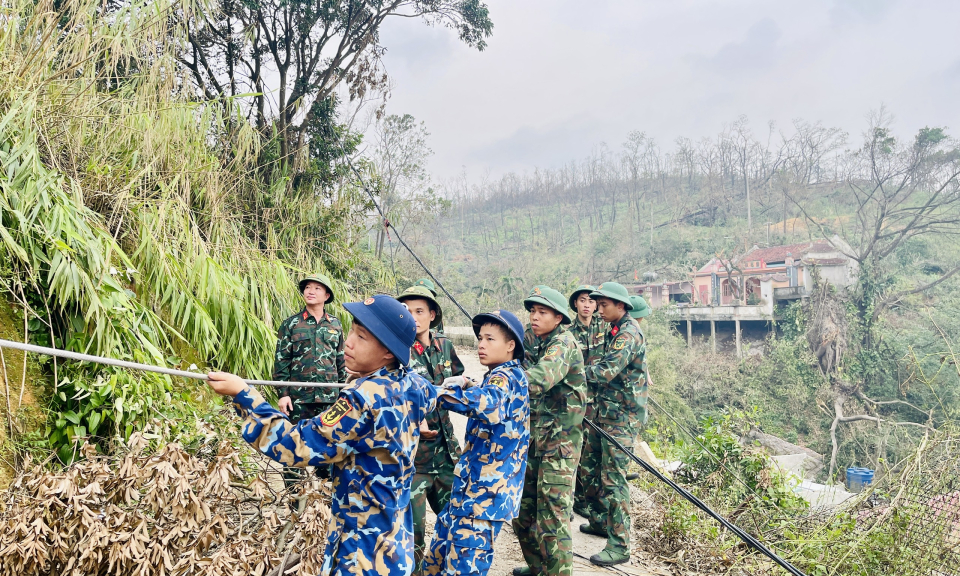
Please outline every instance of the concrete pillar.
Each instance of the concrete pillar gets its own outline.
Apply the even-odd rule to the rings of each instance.
[[[717,352],[716,331],[716,323],[715,319],[710,321],[711,327],[711,339],[712,351],[714,354]]]
[[[742,357],[741,346],[741,326],[740,321],[738,318],[735,322],[736,344],[736,352],[738,358]]]
[[[688,347],[692,347],[692,323],[691,319],[686,321],[687,327],[687,341]]]

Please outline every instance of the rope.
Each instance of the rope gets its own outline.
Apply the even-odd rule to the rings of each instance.
[[[766,556],[795,576],[806,576],[803,572],[779,556],[748,533],[744,531],[714,511],[701,500],[663,474],[653,466],[640,458],[592,421],[584,418],[584,421],[605,439],[624,453],[645,470],[667,485],[698,508],[713,518],[743,541],[753,548]]]
[[[80,361],[96,363],[130,369],[157,373],[172,376],[206,381],[209,379],[206,373],[192,372],[151,365],[80,353],[0,339],[0,348],[7,348]],[[277,387],[317,388],[340,388],[347,385],[342,383],[311,383],[244,379],[244,382],[250,385]]]
[[[748,533],[744,531],[717,513],[691,493],[668,478],[653,467],[638,457],[605,431],[588,419],[584,419],[585,422],[644,469],[669,486],[686,499],[712,517],[746,543],[772,560],[795,576],[807,576],[790,563],[780,557]],[[367,186],[362,176],[351,160],[342,143],[342,139],[333,134],[349,166],[356,176],[363,190],[367,193],[375,207],[383,219],[384,227],[391,227],[388,219],[373,194]],[[458,302],[403,240],[394,226],[398,242],[404,247],[436,284],[470,321],[473,317]]]

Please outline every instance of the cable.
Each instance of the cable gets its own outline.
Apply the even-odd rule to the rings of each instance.
[[[761,495],[757,493],[755,489],[750,486],[736,473],[728,468],[717,455],[716,455],[701,442],[697,436],[687,428],[672,415],[663,408],[651,395],[647,397],[653,405],[672,420],[676,426],[682,430],[694,440],[701,448],[705,452],[713,459],[718,466],[724,470],[739,482],[751,493],[759,499],[762,499]]]
[[[730,522],[710,508],[695,496],[665,476],[648,463],[638,457],[605,431],[588,419],[584,419],[585,422],[644,469],[665,483],[682,496],[716,520],[746,543],[766,556],[795,576],[806,576],[803,572],[776,554],[749,534]],[[404,241],[394,226],[398,242],[404,247],[437,285],[468,319],[473,320],[470,315],[450,293]],[[353,164],[342,143],[341,139],[333,134],[348,164],[358,179],[361,186],[368,195],[383,219],[384,227],[391,227],[388,219],[370,190],[366,185],[359,171]]]
[[[81,361],[151,372],[172,376],[201,380],[210,380],[206,374],[173,369],[157,366],[80,353],[0,339],[0,348],[6,348]],[[258,380],[244,379],[244,382],[250,385],[277,387],[317,388],[341,388],[347,385],[342,383],[314,383]]]
[[[806,576],[804,573],[787,561],[783,559],[748,533],[744,531],[714,511],[702,501],[659,471],[653,466],[640,458],[592,421],[585,419],[583,420],[604,438],[623,452],[646,471],[654,475],[657,479],[666,484],[694,505],[712,517],[746,543],[769,558],[795,576]]]
[[[384,227],[393,229],[398,241],[415,260],[433,281],[463,314],[470,321],[472,321],[472,317],[466,310],[452,295],[401,237],[396,227],[393,227],[389,220],[377,201],[374,195],[367,185],[359,170],[355,166],[343,145],[342,140],[334,132],[332,135],[340,148],[346,161],[358,180],[362,189],[367,193],[376,209],[382,218]]]

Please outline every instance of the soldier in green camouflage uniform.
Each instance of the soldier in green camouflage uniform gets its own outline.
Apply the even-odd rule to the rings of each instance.
[[[435,303],[438,293],[435,284],[430,278],[421,278],[416,281],[412,287],[420,287],[428,290],[433,295]],[[435,334],[442,335],[444,330],[442,319],[437,322],[436,326],[432,328]],[[439,304],[437,304],[437,305],[439,309]]]
[[[593,365],[603,357],[604,338],[608,329],[607,325],[596,311],[596,302],[589,296],[596,288],[590,285],[580,285],[569,295],[569,307],[577,313],[568,329],[577,339],[583,352],[585,366]],[[584,443],[578,468],[573,511],[584,517],[588,516],[585,494],[584,481],[592,472],[584,465],[595,460],[587,457],[585,453],[590,447]],[[597,391],[588,386],[585,418],[592,420],[595,418],[593,401]]]
[[[415,460],[415,473],[412,484],[411,504],[413,515],[416,568],[414,574],[421,574],[426,545],[426,507],[428,502],[434,513],[439,513],[449,501],[453,484],[455,466],[461,453],[461,448],[455,435],[448,411],[438,405],[421,424],[421,434]],[[417,340],[411,349],[410,368],[438,387],[447,378],[463,374],[464,367],[449,339],[430,330],[442,321],[442,311],[428,288],[416,285],[401,293],[398,300],[406,304],[411,311],[417,324]]]
[[[305,302],[305,308],[284,321],[279,328],[273,379],[280,381],[309,382],[345,382],[347,377],[344,360],[344,336],[340,320],[325,312],[325,305],[333,300],[330,280],[326,276],[318,274],[306,277],[298,283]],[[338,388],[310,388],[280,387],[278,391],[280,410],[294,422],[304,419],[310,419],[323,412],[337,400]],[[288,467],[284,469],[285,484],[289,485],[300,478],[302,470]]]
[[[514,570],[515,575],[536,574],[554,576],[571,576],[573,553],[569,521],[572,509],[575,478],[582,441],[582,423],[586,399],[586,384],[583,374],[583,356],[576,339],[564,326],[571,322],[566,300],[561,293],[546,286],[536,286],[523,303],[531,315],[531,323],[525,334],[525,369],[529,382],[531,412],[530,419],[531,439],[519,514],[512,524],[528,566]]]
[[[612,326],[605,336],[605,356],[594,365],[585,368],[586,381],[597,388],[596,407],[596,423],[625,447],[632,448],[634,440],[646,418],[647,382],[646,378],[645,343],[638,324],[628,313],[633,308],[626,288],[617,283],[609,282],[600,285],[592,295],[597,300],[600,313]],[[628,562],[630,554],[630,495],[626,477],[629,461],[626,455],[591,429],[586,435],[586,441],[590,446],[584,457],[593,460],[586,465],[592,473],[585,483],[589,522],[580,526],[582,532],[607,537],[607,543],[603,551],[589,559],[595,564],[608,566]]]

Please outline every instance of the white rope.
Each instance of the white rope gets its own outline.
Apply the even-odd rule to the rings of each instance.
[[[124,368],[158,373],[173,376],[201,380],[209,380],[206,373],[192,372],[145,364],[74,352],[0,339],[0,348],[7,348],[80,361],[96,363]],[[248,384],[253,385],[277,387],[314,388],[341,388],[347,385],[343,383],[314,383],[243,379]]]

